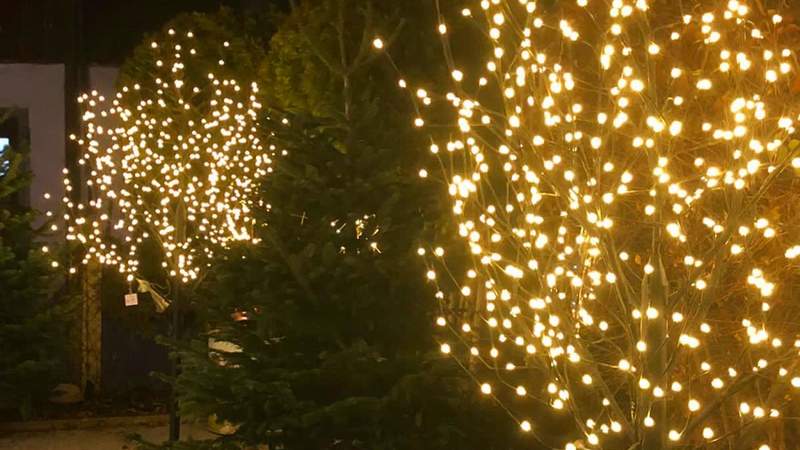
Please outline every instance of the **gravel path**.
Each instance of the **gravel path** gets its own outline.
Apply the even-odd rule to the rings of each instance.
[[[136,447],[126,441],[126,436],[135,433],[139,434],[146,440],[152,442],[161,442],[167,439],[168,433],[168,427],[164,425],[149,426],[145,425],[135,425],[128,427],[115,425],[117,426],[68,430],[43,431],[4,433],[0,432],[0,450],[132,450]],[[212,436],[202,427],[190,424],[184,424],[181,431],[182,439],[203,439]]]

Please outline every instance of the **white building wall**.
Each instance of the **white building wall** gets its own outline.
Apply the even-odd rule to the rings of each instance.
[[[66,140],[64,104],[65,91],[64,68],[63,64],[0,64],[0,108],[15,107],[27,109],[30,141],[30,167],[33,174],[33,180],[30,190],[30,205],[37,211],[58,211],[63,194],[62,173],[65,163],[65,150]],[[118,72],[118,68],[108,67],[91,67],[89,73],[90,86],[107,97],[113,94]],[[45,192],[51,195],[49,200],[44,198]]]
[[[62,195],[55,195],[63,191],[61,184],[61,173],[65,160],[64,76],[64,65],[12,64],[1,64],[0,69],[0,107],[15,107],[27,109],[30,141],[30,167],[35,178],[30,188],[30,205],[40,211],[51,210]],[[54,195],[48,202],[42,196],[48,191]]]

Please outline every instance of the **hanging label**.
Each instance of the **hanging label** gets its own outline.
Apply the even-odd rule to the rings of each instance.
[[[129,293],[124,296],[124,302],[126,307],[139,305],[138,304],[138,297],[136,293]]]

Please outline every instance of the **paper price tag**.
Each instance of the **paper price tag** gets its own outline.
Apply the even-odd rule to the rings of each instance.
[[[129,293],[124,296],[124,300],[126,308],[127,307],[134,306],[138,305],[138,297],[136,293]]]

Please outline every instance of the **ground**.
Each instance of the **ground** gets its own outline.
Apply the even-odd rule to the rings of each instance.
[[[0,450],[131,450],[136,448],[125,437],[131,434],[139,434],[146,440],[152,442],[161,442],[167,439],[168,429],[164,423],[148,424],[136,424],[128,426],[118,423],[111,423],[94,427],[66,430],[35,431],[15,432],[0,432]],[[182,428],[182,439],[200,439],[210,437],[210,433],[203,427],[197,425],[185,424]]]

